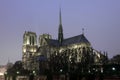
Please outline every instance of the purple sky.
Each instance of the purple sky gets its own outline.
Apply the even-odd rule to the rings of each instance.
[[[95,49],[99,51],[107,51],[110,58],[115,55],[120,53],[120,0],[0,0],[0,64],[6,64],[8,60],[8,58],[11,62],[15,62],[17,60],[21,60],[22,56],[22,51],[23,35],[25,31],[31,31],[36,32],[38,36],[39,35],[43,33],[48,33],[52,35],[55,39],[57,38],[59,21],[59,8],[61,4],[62,12],[62,20],[64,32],[64,37],[66,38],[81,34],[82,32],[82,28],[86,29],[85,30],[85,35]]]

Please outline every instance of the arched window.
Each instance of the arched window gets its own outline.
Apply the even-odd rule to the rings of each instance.
[[[32,43],[32,37],[30,35],[30,46]]]
[[[34,36],[32,36],[32,45],[34,45]]]

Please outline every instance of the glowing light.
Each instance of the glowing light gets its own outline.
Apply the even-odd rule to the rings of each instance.
[[[101,73],[103,73],[103,68],[101,68]]]
[[[96,68],[96,73],[98,71]]]
[[[77,48],[77,45],[75,45],[74,48]]]
[[[100,59],[100,54],[97,53],[97,55]]]
[[[57,56],[57,51],[56,54]]]
[[[71,55],[70,54],[69,59],[71,59]]]
[[[95,68],[92,69],[95,70]]]
[[[113,67],[112,70],[115,71],[115,67]]]
[[[90,69],[88,72],[91,73]]]
[[[60,49],[59,51],[61,54],[62,50],[62,49]]]
[[[33,71],[33,74],[35,74],[35,71]]]
[[[24,54],[26,51],[26,49],[23,49]]]
[[[36,52],[36,49],[32,50],[35,52]]]
[[[27,43],[25,44],[29,45],[29,40],[27,38]]]
[[[64,70],[60,69],[60,73],[61,72]]]
[[[19,74],[21,72],[18,71],[15,73]]]
[[[0,73],[1,76],[5,74],[1,73]]]

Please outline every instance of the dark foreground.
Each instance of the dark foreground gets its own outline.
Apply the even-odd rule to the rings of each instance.
[[[78,75],[70,75],[68,76],[68,75],[52,75],[52,76],[47,76],[47,75],[39,75],[39,76],[35,76],[35,77],[34,76],[29,76],[28,78],[27,76],[18,76],[18,77],[16,77],[16,79],[14,79],[14,80],[120,80],[120,76],[112,75],[112,76],[103,76],[104,75],[94,76],[94,75],[83,75],[83,76],[80,76],[80,75],[79,76]],[[8,79],[7,79],[8,80]],[[11,79],[10,80],[11,80]],[[13,79],[12,80],[13,80]]]

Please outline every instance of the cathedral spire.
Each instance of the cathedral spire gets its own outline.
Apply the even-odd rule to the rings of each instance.
[[[62,45],[63,39],[63,33],[62,22],[61,9],[60,7],[59,16],[59,23],[58,36],[58,40],[60,45]]]
[[[59,19],[60,23],[58,24],[62,25],[62,20],[61,13],[61,9],[60,7],[59,15]]]

